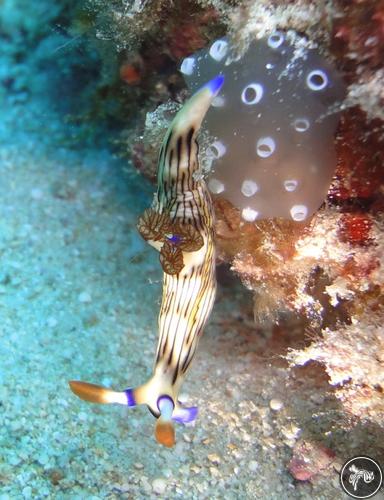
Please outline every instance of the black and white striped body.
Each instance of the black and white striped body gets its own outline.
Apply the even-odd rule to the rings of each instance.
[[[214,301],[216,289],[214,231],[214,217],[210,195],[203,179],[195,179],[194,175],[198,170],[198,148],[195,128],[191,127],[187,132],[178,130],[176,126],[171,131],[160,153],[159,174],[159,185],[155,205],[157,210],[169,212],[172,221],[179,220],[181,224],[192,224],[203,237],[204,243],[200,250],[193,252],[184,252],[184,267],[178,275],[163,274],[163,297],[159,317],[159,339],[155,367],[155,377],[162,377],[173,394],[177,394],[183,378],[193,358],[199,338],[210,314]]]
[[[215,264],[214,215],[211,198],[203,179],[199,174],[197,133],[207,110],[223,84],[223,77],[219,76],[209,82],[191,98],[177,114],[167,133],[159,155],[158,170],[158,187],[152,207],[144,218],[142,236],[160,252],[164,271],[162,301],[159,316],[159,337],[153,375],[144,385],[119,392],[81,381],[71,381],[70,386],[74,393],[84,400],[99,403],[116,403],[131,406],[146,404],[152,413],[158,418],[155,432],[158,442],[168,447],[175,443],[173,421],[188,423],[196,418],[198,408],[186,408],[178,402],[180,386],[193,359],[199,339],[213,307],[216,289]],[[177,234],[187,236],[182,246]],[[164,234],[173,229],[176,234]],[[177,267],[172,259],[177,256]]]
[[[159,213],[169,213],[172,222],[192,225],[203,237],[204,244],[199,250],[192,252],[183,252],[184,267],[177,275],[171,275],[164,273],[162,302],[159,315],[159,337],[153,377],[148,384],[160,389],[161,394],[168,394],[177,406],[177,398],[181,384],[194,356],[199,338],[212,310],[216,291],[214,228],[214,215],[211,197],[204,180],[199,174],[198,147],[196,136],[202,120],[215,94],[207,86],[195,94],[176,116],[165,138],[159,155],[158,170],[158,188],[154,198],[153,209]],[[162,244],[157,241],[148,241],[160,251]]]

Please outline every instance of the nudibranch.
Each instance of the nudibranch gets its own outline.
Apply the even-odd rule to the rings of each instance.
[[[185,423],[195,421],[197,414],[197,407],[185,407],[178,400],[179,390],[196,351],[198,342],[213,306],[216,292],[214,214],[211,198],[203,178],[199,173],[198,148],[196,136],[206,112],[223,85],[224,77],[220,75],[211,80],[192,96],[177,114],[167,132],[159,154],[157,177],[158,184],[152,207],[144,212],[138,223],[138,229],[143,238],[160,252],[160,261],[164,272],[162,302],[158,319],[159,337],[153,375],[144,385],[119,392],[100,386],[80,381],[71,381],[70,386],[73,392],[82,399],[90,402],[107,404],[114,403],[130,406],[145,404],[156,418],[155,436],[158,442],[171,448],[175,442],[174,422]]]

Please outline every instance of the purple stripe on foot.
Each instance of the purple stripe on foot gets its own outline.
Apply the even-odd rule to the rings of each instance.
[[[129,388],[124,391],[126,395],[127,399],[127,405],[131,407],[134,406],[136,406],[136,402],[134,396],[134,389],[130,388]]]
[[[176,411],[174,412],[172,416],[172,420],[176,421],[176,422],[184,424],[192,422],[197,418],[198,411],[198,407],[191,407],[187,408],[185,407],[181,407]]]

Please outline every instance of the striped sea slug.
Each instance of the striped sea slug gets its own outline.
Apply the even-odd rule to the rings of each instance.
[[[192,96],[177,114],[166,135],[159,154],[157,178],[158,186],[152,206],[139,220],[138,229],[143,238],[160,252],[160,261],[164,272],[162,302],[159,315],[159,337],[153,375],[144,385],[119,392],[81,381],[70,381],[70,387],[75,394],[86,401],[105,404],[116,403],[131,406],[146,404],[151,412],[157,419],[155,433],[157,441],[166,446],[173,446],[175,441],[174,422],[187,423],[196,419],[197,407],[186,408],[178,400],[179,390],[196,351],[198,341],[213,307],[216,289],[214,229],[214,215],[210,195],[203,178],[199,175],[198,148],[196,136],[207,110],[223,84],[224,77],[218,76],[210,81]]]

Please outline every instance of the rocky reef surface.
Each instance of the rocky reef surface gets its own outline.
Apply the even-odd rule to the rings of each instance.
[[[0,499],[27,498],[287,498],[344,498],[337,475],[344,461],[357,454],[369,455],[384,463],[383,194],[384,159],[383,102],[384,2],[370,0],[349,2],[189,0],[173,2],[159,0],[60,2],[56,7],[41,1],[38,16],[29,2],[5,0],[0,9],[2,48],[1,60],[0,201],[0,381]],[[152,438],[152,417],[143,410],[87,406],[68,393],[67,378],[90,379],[118,387],[135,384],[149,374],[156,343],[156,312],[159,302],[161,273],[155,253],[146,248],[135,231],[136,215],[150,203],[158,148],[172,117],[188,94],[178,69],[182,59],[227,33],[242,53],[253,38],[268,34],[277,28],[305,33],[339,69],[348,87],[336,136],[337,170],[325,203],[306,224],[277,219],[243,223],[238,210],[222,198],[215,201],[219,255],[219,291],[216,308],[185,386],[189,401],[201,407],[196,427],[178,428],[175,450],[160,449]]]

